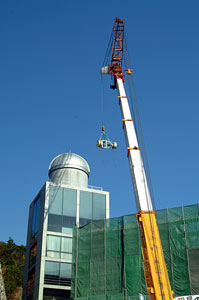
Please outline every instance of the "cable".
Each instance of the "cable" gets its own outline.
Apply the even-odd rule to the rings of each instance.
[[[113,28],[111,33],[107,48],[104,59],[102,67],[103,66],[105,66],[109,64],[107,63],[111,60],[109,60],[111,49],[112,40],[113,32],[114,28]]]
[[[136,120],[135,124],[136,130],[138,137],[139,142],[141,147],[141,151],[143,155],[143,162],[145,166],[145,170],[148,181],[151,198],[152,204],[155,211],[155,206],[154,195],[152,186],[152,182],[149,169],[149,165],[146,152],[146,148],[145,145],[143,132],[141,122],[138,106],[134,83],[132,74],[129,76],[128,77],[128,81],[130,81],[131,81],[131,85],[130,82],[129,82],[128,87],[129,85],[130,94],[131,106],[134,107],[133,110],[133,114],[134,114],[136,118],[134,119]],[[129,68],[129,65],[131,68],[131,64],[130,57],[128,51],[127,44],[126,35],[125,38],[125,48],[127,56],[128,63],[127,67]],[[133,102],[132,95],[133,94],[134,101]],[[131,92],[131,88],[132,86],[132,90]],[[130,76],[130,80],[129,79]]]
[[[102,113],[101,117],[102,121],[102,125],[104,125],[104,87],[103,74],[101,74],[101,115]]]
[[[132,75],[131,75],[129,80],[129,75],[128,78],[129,92],[130,96],[131,104],[133,108],[133,113],[136,117],[136,121],[135,124],[138,123],[135,127],[138,138],[138,142],[140,143],[142,155],[144,160],[143,162],[145,166],[145,170],[147,179],[146,185],[147,183],[149,188],[152,204],[154,208],[152,209],[155,210],[155,205],[153,191],[151,178],[149,170],[149,166],[147,157],[146,152],[143,133],[141,123],[138,107],[137,99],[135,89],[135,87]],[[152,236],[153,243],[153,247],[156,260],[156,265],[161,292],[162,299],[165,299],[165,295],[163,293],[162,283],[160,273],[160,268],[159,264],[157,251],[156,240],[153,234],[154,232],[153,224],[152,219],[150,214],[149,217]],[[126,64],[126,59],[124,55],[125,60],[125,64],[128,69],[131,65],[130,58],[128,52],[126,37],[125,35],[125,49],[126,51],[128,64]],[[132,99],[132,97],[131,86],[133,91],[133,97]],[[149,207],[148,198],[147,203],[149,209]],[[134,110],[134,106],[135,108],[135,113]],[[134,97],[134,103],[133,100]],[[131,85],[130,83],[131,80]]]

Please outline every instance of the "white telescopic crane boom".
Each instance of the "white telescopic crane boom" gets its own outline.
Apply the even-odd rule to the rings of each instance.
[[[131,175],[133,184],[136,201],[137,209],[139,212],[140,210],[147,211],[152,211],[153,209],[148,187],[146,177],[139,146],[134,124],[134,120],[132,120],[131,114],[129,106],[128,99],[126,95],[124,87],[123,80],[119,78],[116,81],[116,87],[117,87],[120,106],[125,134],[127,150],[127,154],[129,162]]]

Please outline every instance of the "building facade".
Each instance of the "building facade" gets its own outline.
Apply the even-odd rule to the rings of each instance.
[[[72,250],[72,236],[74,223],[78,226],[82,226],[93,220],[109,219],[109,193],[98,188],[88,186],[88,178],[90,173],[90,169],[87,162],[83,158],[76,154],[70,153],[64,153],[54,158],[49,167],[49,176],[50,180],[46,182],[30,205],[28,227],[27,238],[25,267],[24,271],[23,300],[60,299],[68,298],[70,296],[71,282]]]

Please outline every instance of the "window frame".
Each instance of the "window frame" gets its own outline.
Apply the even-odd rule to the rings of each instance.
[[[41,197],[40,193],[36,198],[33,203],[32,219],[31,230],[31,238],[34,238],[38,232],[39,230],[40,213]]]

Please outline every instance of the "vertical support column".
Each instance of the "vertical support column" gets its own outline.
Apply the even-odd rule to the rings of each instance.
[[[79,223],[80,211],[79,212],[80,208],[80,191],[81,190],[77,189],[77,197],[76,201],[77,199],[76,213],[76,221],[77,227],[79,227]]]
[[[106,219],[109,219],[110,218],[110,214],[109,201],[109,193],[106,193]]]
[[[40,256],[37,261],[40,261],[40,270],[37,271],[36,278],[38,278],[39,282],[38,287],[38,293],[36,289],[35,288],[34,293],[38,294],[38,300],[42,300],[43,298],[44,285],[45,267],[46,247],[47,240],[47,236],[48,216],[50,199],[50,186],[49,182],[46,182],[46,183],[43,190],[42,188],[41,199],[41,204],[42,202],[40,213],[40,219],[41,221],[39,230],[41,233],[37,241],[38,243],[38,249],[40,249],[41,253],[39,254]]]
[[[78,243],[79,233],[79,229],[76,225],[76,264],[75,279],[75,298],[77,298],[77,290],[78,274],[78,267],[77,269],[78,263]]]

